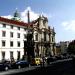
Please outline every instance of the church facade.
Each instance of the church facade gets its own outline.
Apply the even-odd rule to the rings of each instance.
[[[34,36],[34,38],[35,46],[34,44],[35,48],[34,46],[35,56],[42,56],[40,57],[45,56],[49,56],[51,54],[52,55],[56,55],[56,51],[55,40],[55,33],[56,35],[54,28],[52,30],[49,25],[48,27],[48,19],[47,18],[43,16],[39,16],[39,18],[33,22],[32,28],[33,26],[33,30],[34,34],[33,32]]]

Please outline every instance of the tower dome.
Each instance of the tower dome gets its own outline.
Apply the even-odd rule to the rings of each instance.
[[[21,20],[20,15],[20,14],[17,10],[16,8],[16,12],[15,10],[12,20],[16,20],[20,21]]]

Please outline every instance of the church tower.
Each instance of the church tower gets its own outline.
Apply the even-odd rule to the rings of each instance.
[[[12,20],[16,20],[21,21],[20,14],[16,8],[16,12],[15,10]]]

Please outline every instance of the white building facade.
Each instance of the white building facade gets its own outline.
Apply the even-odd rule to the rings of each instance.
[[[0,17],[0,60],[3,59],[9,59],[13,57],[16,59],[21,58],[22,58],[22,57],[24,53],[24,42],[23,44],[24,40],[26,40],[26,26],[22,26],[24,25],[28,25],[27,24],[18,22],[13,20],[11,20],[4,18]]]

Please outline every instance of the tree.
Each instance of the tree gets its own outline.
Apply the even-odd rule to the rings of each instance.
[[[73,41],[69,43],[69,45],[67,49],[67,52],[71,54],[75,54],[75,40],[73,40]]]
[[[33,34],[28,34],[27,39],[27,50],[28,48],[27,53],[28,55],[34,57],[34,45]]]
[[[31,59],[35,57],[34,50],[34,43],[33,36],[33,32],[30,30],[29,29],[27,36],[27,41],[26,41],[24,46],[26,46],[24,48],[28,50],[26,50],[27,54],[27,58],[28,62],[31,62]]]

